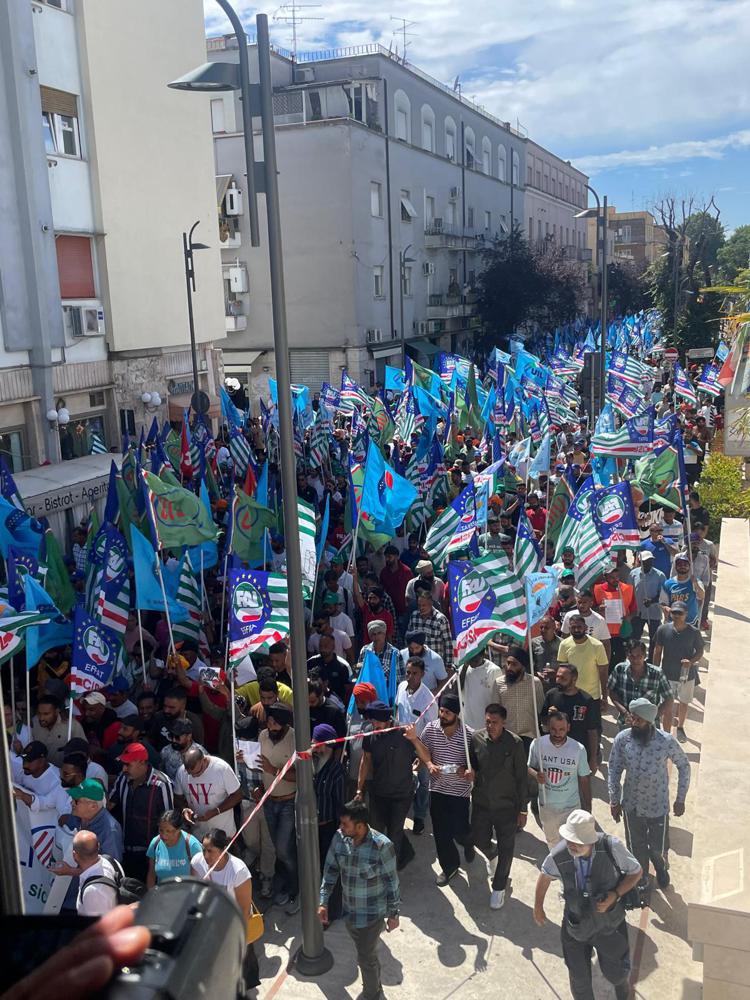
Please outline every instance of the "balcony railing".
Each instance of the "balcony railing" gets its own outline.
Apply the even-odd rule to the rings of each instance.
[[[425,247],[429,249],[437,248],[459,250],[472,250],[481,249],[485,244],[485,233],[474,234],[461,225],[454,223],[447,223],[440,219],[434,219],[430,222],[425,223]]]
[[[455,293],[444,293],[433,293],[428,296],[427,313],[427,318],[435,320],[471,316],[475,310],[475,293],[471,292],[464,295]]]

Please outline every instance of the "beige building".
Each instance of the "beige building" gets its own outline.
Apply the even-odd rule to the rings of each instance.
[[[662,227],[657,224],[652,214],[647,211],[619,212],[614,206],[608,206],[608,258],[609,262],[620,261],[631,263],[639,272],[648,267],[662,254],[667,250],[668,238]],[[587,222],[589,230],[589,246],[593,246],[596,235],[596,219],[589,218]]]
[[[196,254],[195,324],[201,385],[213,398],[223,373],[214,342],[224,336],[223,299],[216,222],[215,182],[208,98],[197,95],[189,102],[166,86],[189,63],[204,59],[204,25],[202,0],[129,0],[125,9],[119,0],[18,0],[0,5],[0,143],[14,154],[0,163],[0,449],[16,473],[50,461],[88,456],[94,436],[108,449],[119,445],[123,429],[134,435],[156,415],[160,420],[178,417],[193,391],[181,233],[200,220],[195,237],[211,248]]]

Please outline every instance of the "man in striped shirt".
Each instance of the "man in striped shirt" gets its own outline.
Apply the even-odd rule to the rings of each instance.
[[[463,845],[466,863],[471,863],[475,856],[470,827],[470,800],[472,776],[466,748],[467,741],[471,734],[470,730],[465,730],[460,720],[460,703],[456,694],[446,693],[440,698],[439,719],[425,725],[421,738],[417,737],[415,725],[407,726],[405,736],[414,742],[418,757],[427,767],[430,777],[430,811],[438,860],[441,870],[435,881],[440,886],[445,886],[458,872],[460,860],[456,843]]]

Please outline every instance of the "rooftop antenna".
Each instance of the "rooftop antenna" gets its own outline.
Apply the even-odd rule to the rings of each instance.
[[[289,2],[281,5],[273,16],[274,22],[281,22],[292,25],[292,47],[293,61],[297,62],[297,28],[302,22],[316,20],[323,20],[323,17],[311,15],[302,15],[298,12],[308,9],[318,8],[322,5],[318,3],[304,4],[300,4],[293,0]]]
[[[400,32],[402,36],[402,61],[405,66],[406,62],[406,54],[408,45],[412,43],[407,42],[407,37],[415,37],[415,33],[408,32],[408,28],[414,27],[419,22],[410,21],[404,18],[391,16],[391,21],[396,21],[400,22],[400,27],[396,30]]]
[[[453,91],[458,94],[459,99],[463,98],[462,97],[462,87],[460,79],[460,75],[457,75],[454,81],[453,86]]]

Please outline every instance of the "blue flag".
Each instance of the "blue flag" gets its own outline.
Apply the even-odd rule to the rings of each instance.
[[[150,543],[136,527],[132,525],[130,530],[135,583],[135,607],[144,610],[165,611],[164,598],[157,574],[157,555]],[[170,617],[173,621],[185,621],[188,616],[187,610],[168,595],[168,604]]]
[[[369,443],[360,507],[360,514],[366,518],[374,531],[394,535],[403,522],[405,516],[418,496],[418,491],[414,485],[394,471],[385,461],[378,447],[371,442]]]
[[[71,689],[74,694],[98,690],[108,686],[115,672],[120,641],[116,634],[89,616],[82,607],[78,606],[75,611],[73,652],[71,667]]]
[[[499,632],[501,623],[497,618],[493,617],[496,605],[496,596],[485,575],[478,570],[468,561],[448,562],[448,574],[452,619],[455,630],[455,664],[460,665],[468,662],[486,647],[490,640]]]
[[[10,547],[14,547],[17,551],[28,554],[37,559],[45,529],[38,520],[29,516],[25,511],[20,510],[4,497],[0,497],[0,554],[7,559]]]
[[[44,653],[50,649],[72,644],[74,633],[73,623],[67,620],[61,613],[46,590],[32,576],[27,575],[24,580],[26,611],[45,611],[54,617],[46,624],[26,630],[26,662],[28,671],[35,667]]]
[[[20,510],[25,511],[23,501],[18,490],[12,473],[4,457],[0,454],[0,495]]]
[[[610,550],[633,549],[640,549],[640,535],[629,482],[622,482],[613,486],[594,492],[590,500],[593,519],[599,534],[605,544]]]
[[[196,574],[200,573],[201,567],[205,571],[218,565],[218,546],[216,541],[207,541],[198,545],[188,547],[191,563],[195,570]],[[212,519],[210,500],[205,480],[201,480],[199,495],[208,517]]]
[[[363,664],[357,679],[357,683],[367,683],[372,684],[376,691],[379,700],[389,704],[388,687],[382,666],[378,657],[373,651],[369,650],[364,653]],[[351,715],[354,711],[355,707],[354,695],[352,693],[346,712]]]
[[[27,553],[19,551],[10,546],[6,563],[7,573],[8,600],[18,613],[25,609],[25,580],[27,576],[36,577],[39,572],[38,560]]]
[[[325,547],[329,527],[330,513],[330,494],[326,494],[326,499],[325,506],[321,522],[319,537],[316,546],[316,556],[318,563],[320,563]]]
[[[387,365],[385,367],[385,376],[384,387],[386,391],[402,392],[406,389],[405,372],[401,369]]]
[[[551,458],[551,444],[550,435],[546,434],[542,440],[541,444],[536,454],[530,463],[528,472],[530,478],[537,479],[543,474],[548,474],[550,470]]]
[[[548,567],[545,572],[531,573],[527,574],[524,580],[527,609],[528,626],[533,626],[545,615],[556,595],[561,570]]]

